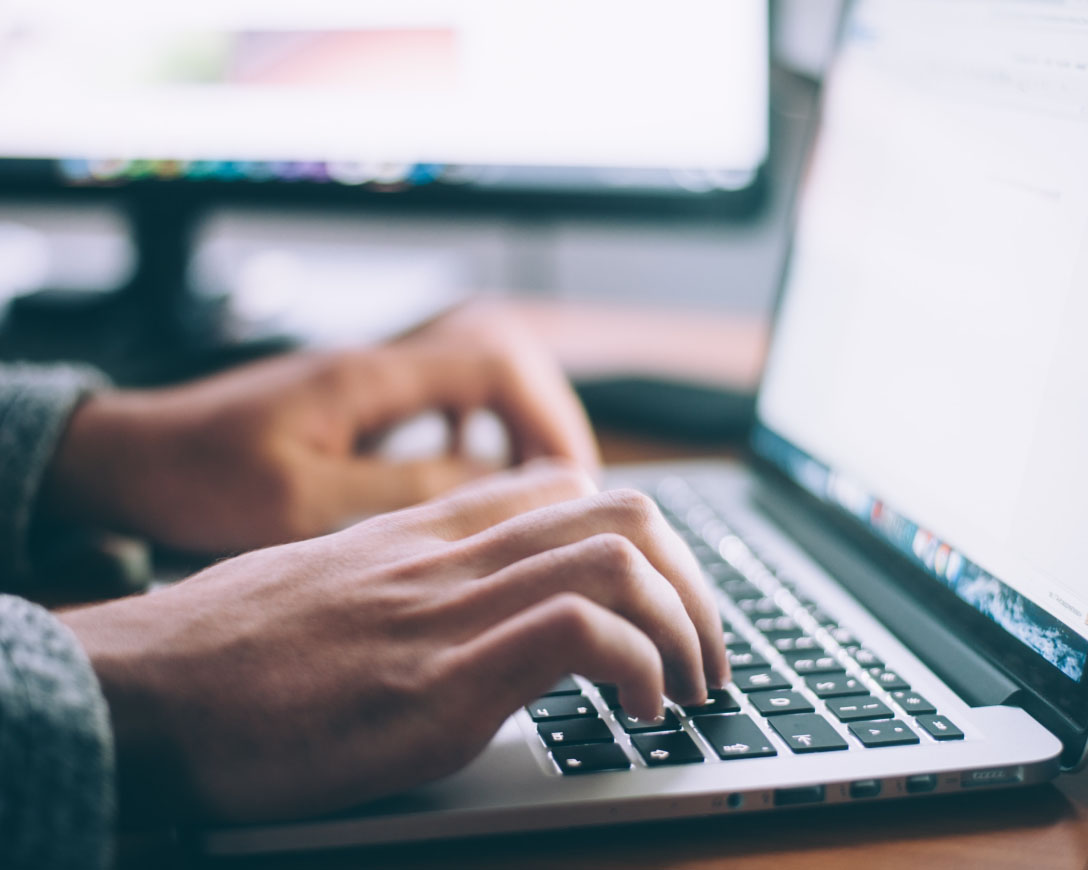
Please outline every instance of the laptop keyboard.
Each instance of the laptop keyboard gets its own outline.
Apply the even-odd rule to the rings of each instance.
[[[906,682],[897,671],[792,582],[776,573],[752,546],[743,540],[711,503],[680,477],[663,480],[655,496],[664,514],[690,546],[720,593],[723,627],[734,679],[728,688],[711,690],[706,705],[685,708],[667,701],[663,720],[640,720],[621,709],[616,687],[567,676],[526,708],[557,770],[566,775],[683,764],[723,762],[780,755],[782,751],[798,754],[871,749],[964,738],[963,732]]]

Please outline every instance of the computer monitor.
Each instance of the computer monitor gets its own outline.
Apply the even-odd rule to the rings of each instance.
[[[586,194],[678,194],[691,199],[723,199],[754,186],[768,151],[768,17],[766,0],[682,0],[632,4],[623,0],[517,0],[202,0],[150,4],[133,0],[7,0],[0,10],[0,184],[120,185],[164,181],[204,186],[347,189],[354,195],[396,192],[425,199],[443,196]]]

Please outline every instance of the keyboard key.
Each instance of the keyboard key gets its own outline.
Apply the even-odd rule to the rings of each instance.
[[[872,748],[910,744],[916,744],[920,742],[919,738],[901,720],[891,719],[892,720],[855,723],[848,725],[849,730],[867,747]]]
[[[534,721],[544,721],[552,719],[583,717],[597,717],[597,711],[590,701],[581,695],[573,696],[567,695],[540,698],[526,707]]]
[[[621,708],[617,708],[613,712],[617,720],[627,733],[675,731],[680,729],[680,724],[673,711],[667,710],[663,720],[657,721],[630,716]]]
[[[770,597],[763,597],[755,599],[745,599],[737,602],[738,608],[753,620],[761,617],[770,618],[784,617],[786,615]]]
[[[621,706],[618,694],[618,687],[613,684],[599,683],[596,686],[603,700],[608,708],[613,710]]]
[[[887,690],[907,690],[910,688],[909,684],[893,671],[879,667],[867,668],[867,671],[874,680],[883,688]]]
[[[819,651],[821,654],[824,650],[816,638],[808,635],[804,635],[796,637],[786,637],[775,640],[772,644],[783,654],[790,652],[799,652],[803,651],[808,652]]]
[[[688,734],[681,732],[661,734],[633,735],[632,742],[648,766],[657,766],[694,763],[699,763],[705,760],[702,752]]]
[[[692,719],[695,726],[714,748],[720,758],[724,760],[730,760],[759,757],[774,756],[777,752],[758,726],[748,716],[740,714],[724,715],[702,716]]]
[[[837,717],[841,721],[846,722],[863,720],[886,719],[894,718],[895,713],[881,700],[868,696],[860,697],[832,698],[827,700],[827,706]]]
[[[735,669],[752,668],[767,668],[770,664],[763,655],[750,649],[746,651],[739,651],[731,648],[728,652],[728,656],[731,667]]]
[[[740,710],[740,705],[737,701],[726,689],[710,689],[708,693],[708,699],[705,705],[684,707],[685,714],[689,716],[736,712]]]
[[[798,637],[805,634],[804,630],[798,626],[792,618],[787,616],[778,617],[764,617],[753,620],[754,626],[769,640],[773,641],[777,639],[788,637]]]
[[[845,647],[854,645],[858,645],[858,640],[849,630],[841,627],[838,627],[830,631],[832,638],[839,644]]]
[[[718,586],[731,600],[738,604],[743,601],[760,599],[764,596],[763,592],[745,579],[734,570],[729,569],[733,576],[728,579],[719,580]]]
[[[831,675],[812,676],[805,679],[806,685],[820,698],[827,698],[858,695],[869,695],[868,690],[860,681],[853,677],[842,674],[829,674]]]
[[[923,696],[911,691],[901,690],[892,692],[891,697],[905,710],[912,715],[935,714],[937,709],[927,700]]]
[[[946,717],[941,715],[919,715],[916,719],[917,723],[936,740],[960,740],[964,739],[964,733]]]
[[[581,688],[576,681],[569,675],[564,677],[552,687],[549,691],[544,693],[545,696],[567,695],[572,694],[576,695],[581,693]]]
[[[865,668],[874,667],[884,667],[884,662],[873,652],[865,648],[854,645],[846,645],[846,652],[860,665]]]
[[[611,770],[628,770],[632,765],[623,751],[617,744],[588,744],[590,745],[555,747],[551,752],[553,758],[563,773],[569,775],[581,774]]]
[[[765,716],[771,716],[792,713],[806,713],[815,711],[812,704],[803,696],[795,692],[762,692],[751,695],[751,702],[758,711]]]
[[[809,655],[797,655],[789,661],[794,670],[802,676],[817,674],[844,673],[844,669],[834,657],[825,655],[826,656],[813,657]]]
[[[538,725],[538,732],[545,743],[550,747],[562,745],[573,745],[591,743],[608,743],[614,740],[612,733],[605,722],[600,719],[577,718],[564,720],[554,720]]]
[[[747,669],[734,671],[733,680],[738,689],[746,693],[771,690],[786,689],[790,687],[790,682],[778,672],[770,669]]]
[[[793,715],[779,717],[769,720],[772,727],[795,753],[804,753],[846,750],[848,745],[841,735],[822,717],[814,713],[802,713]]]

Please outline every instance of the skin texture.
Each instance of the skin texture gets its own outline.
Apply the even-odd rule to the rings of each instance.
[[[414,504],[495,469],[465,455],[459,440],[460,421],[475,408],[495,411],[508,431],[515,463],[546,455],[568,459],[591,471],[598,465],[595,442],[582,409],[558,367],[517,322],[497,309],[472,306],[454,312],[396,342],[371,349],[289,355],[246,366],[219,376],[171,389],[106,393],[90,399],[74,415],[43,491],[43,511],[67,520],[138,534],[175,549],[212,554],[230,553],[322,535],[355,519]],[[397,464],[374,454],[373,445],[389,428],[426,410],[441,410],[451,422],[450,448],[444,455]]]
[[[163,591],[67,612],[62,616],[89,653],[109,702],[117,739],[123,811],[158,799],[169,812],[235,821],[282,818],[332,810],[395,792],[454,771],[477,754],[507,716],[571,671],[618,684],[622,704],[636,716],[660,715],[662,691],[681,703],[699,703],[710,685],[721,685],[729,674],[717,610],[692,555],[645,496],[632,491],[597,493],[590,477],[568,464],[537,462],[519,470],[496,475],[419,506],[383,515],[331,535],[257,551],[229,560]]]

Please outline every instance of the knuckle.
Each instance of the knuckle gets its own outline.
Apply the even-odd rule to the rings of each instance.
[[[558,635],[565,649],[583,648],[593,642],[596,636],[596,613],[592,604],[588,599],[576,593],[563,593],[553,598],[552,603],[551,627]]]
[[[639,530],[644,530],[655,524],[660,516],[658,509],[651,498],[638,490],[630,489],[618,489],[606,493],[606,502],[624,524]]]
[[[540,473],[545,477],[548,485],[560,495],[573,499],[591,495],[597,492],[597,487],[592,478],[578,463],[571,459],[560,457],[548,457],[533,460],[527,466],[527,470]]]
[[[594,568],[607,576],[613,581],[625,581],[635,577],[639,553],[634,544],[621,534],[609,532],[597,535],[587,540],[586,545],[594,562]]]

